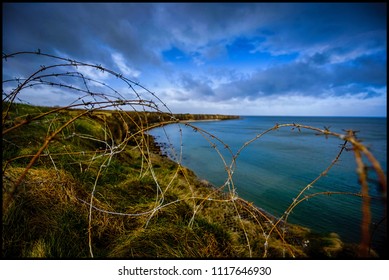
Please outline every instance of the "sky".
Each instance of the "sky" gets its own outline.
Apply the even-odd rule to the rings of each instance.
[[[84,62],[101,65],[137,82],[155,94],[175,113],[198,113],[248,115],[306,116],[374,116],[387,117],[387,3],[361,3],[7,3],[3,4],[3,53],[7,54],[22,51],[35,51],[39,49],[43,52]],[[42,102],[46,105],[65,105],[70,102],[64,95],[42,91],[28,94],[25,99],[32,103]],[[3,61],[3,77],[15,77],[34,70],[32,61],[16,64],[19,68]],[[84,74],[108,84],[115,84],[114,78],[94,70]]]

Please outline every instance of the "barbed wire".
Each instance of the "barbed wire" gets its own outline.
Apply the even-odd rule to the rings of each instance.
[[[3,106],[2,125],[3,145],[13,145],[23,150],[23,143],[6,139],[10,135],[46,119],[50,122],[36,152],[3,158],[3,178],[13,162],[29,159],[20,175],[3,194],[3,210],[14,200],[14,195],[25,180],[29,172],[43,157],[48,157],[55,170],[60,168],[55,159],[61,156],[72,158],[82,171],[93,168],[97,171],[90,187],[89,199],[77,198],[78,202],[88,207],[88,244],[90,257],[94,257],[93,246],[93,217],[98,213],[130,217],[147,217],[143,227],[147,228],[152,220],[157,218],[158,213],[164,209],[185,202],[191,205],[192,214],[187,226],[192,227],[199,213],[205,213],[209,203],[218,203],[226,205],[234,218],[223,219],[237,232],[242,232],[246,243],[249,257],[253,256],[252,239],[263,237],[263,258],[268,256],[270,238],[275,236],[283,241],[284,248],[293,257],[294,253],[287,241],[286,227],[292,210],[308,199],[318,196],[331,195],[348,195],[360,197],[362,201],[362,212],[360,256],[368,256],[371,239],[370,229],[371,217],[369,187],[367,176],[368,169],[362,158],[366,158],[377,175],[381,193],[386,208],[386,199],[387,187],[386,176],[379,163],[369,150],[356,136],[356,131],[348,130],[344,134],[332,132],[327,126],[322,129],[307,125],[294,123],[278,124],[258,134],[241,146],[236,153],[219,137],[191,123],[178,119],[163,101],[157,95],[140,84],[98,64],[87,63],[44,53],[39,50],[34,52],[18,52],[10,54],[3,54],[3,63],[10,63],[15,59],[27,56],[36,56],[54,60],[50,65],[40,65],[27,77],[19,77],[3,81]],[[244,149],[267,134],[286,128],[310,131],[313,135],[336,138],[343,142],[337,154],[327,168],[320,173],[314,180],[305,185],[280,217],[275,217],[240,198],[234,182],[234,173],[238,158]],[[130,142],[141,156],[140,178],[149,173],[154,183],[155,188],[153,204],[147,210],[127,213],[115,209],[115,205],[104,204],[96,198],[96,192],[104,173],[110,166],[114,157],[124,152]],[[226,179],[221,186],[214,186],[204,195],[200,196],[182,163],[182,126],[188,127],[200,135],[221,160],[226,174]],[[353,150],[361,188],[360,192],[319,192],[307,194],[309,189],[332,169],[345,150]],[[56,108],[49,108],[45,111],[35,115],[29,115],[19,118],[11,116],[11,108],[19,103],[29,103],[18,96],[22,93],[33,94],[29,89],[42,87],[55,88],[66,94],[76,94],[70,104]],[[147,131],[157,127],[162,127],[172,153],[172,159],[178,164],[170,179],[164,182],[158,177],[153,162],[153,151]],[[124,93],[110,85],[88,76],[79,69],[84,67],[97,70],[121,81],[130,92]],[[65,144],[62,153],[54,143],[59,139],[64,141],[75,139],[88,142],[101,148],[79,151],[69,150]],[[77,131],[77,122],[84,121],[87,116],[97,118],[102,128],[98,135]],[[181,175],[188,192],[185,197],[169,201],[166,196]],[[177,124],[180,142],[179,152],[175,150],[165,129],[168,124]],[[258,226],[259,232],[255,234],[250,233],[246,225],[245,220],[250,220]],[[103,112],[108,109],[114,110],[116,118],[113,124]],[[57,116],[67,112],[73,112],[60,120]],[[153,98],[148,100],[137,88]],[[125,106],[131,107],[131,111],[125,109]],[[156,114],[148,117],[150,111]],[[71,83],[65,82],[64,79],[69,79]]]

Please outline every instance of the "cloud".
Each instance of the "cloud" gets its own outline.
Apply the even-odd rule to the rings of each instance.
[[[352,38],[354,39],[348,43],[354,44],[354,47],[364,43],[357,36],[376,30],[380,30],[386,32],[386,4],[380,3],[371,4],[363,3],[348,4],[346,3],[295,3],[283,5],[285,13],[281,14],[277,21],[267,22],[266,29],[273,31],[263,35],[266,41],[258,43],[257,50],[270,52],[275,55],[283,54],[293,52],[308,52],[333,45],[342,45],[343,39]]]
[[[33,87],[22,90],[17,96],[15,101],[34,105],[57,106],[64,106],[69,105],[77,100],[84,95],[79,92],[73,92],[62,88],[56,87],[51,87],[40,85],[38,85]],[[9,93],[14,89],[10,87],[5,87],[4,90]],[[85,102],[90,101],[90,97],[85,97]],[[45,102],[42,105],[42,100]]]
[[[141,72],[128,66],[125,59],[124,59],[123,55],[122,55],[118,53],[113,53],[112,56],[112,58],[117,67],[119,68],[123,75],[130,77],[134,77],[136,78],[140,76],[141,74]]]
[[[3,8],[3,53],[40,49],[46,53],[53,53],[93,64],[100,64],[131,78],[137,78],[144,86],[156,85],[151,90],[168,97],[167,103],[194,102],[215,102],[210,108],[229,108],[235,104],[235,110],[239,111],[243,100],[253,102],[265,98],[281,101],[290,96],[312,97],[320,101],[330,97],[353,96],[365,101],[382,95],[378,89],[386,88],[387,62],[386,3],[203,3],[4,3]],[[3,77],[19,77],[27,75],[41,64],[46,65],[47,61],[33,57],[25,62],[5,65]],[[107,83],[116,82],[104,73],[80,68],[80,72],[87,76]]]
[[[326,82],[327,78],[325,73],[309,64],[298,62],[300,63],[292,63],[258,71],[246,79],[235,81],[221,85],[216,91],[218,97],[223,98],[245,97],[255,99],[262,96],[281,95],[285,95],[297,92],[302,95],[317,95],[316,87],[329,84]],[[321,85],[317,84],[318,79],[321,83]]]
[[[257,98],[262,96],[298,94],[308,96],[313,96],[320,98],[328,94],[333,95],[351,94],[363,92],[371,86],[382,87],[386,86],[386,60],[382,60],[382,56],[364,56],[356,59],[345,64],[338,64],[325,67],[316,66],[318,58],[314,58],[314,63],[300,62],[295,62],[274,67],[264,70],[259,70],[248,78],[227,83],[221,85],[215,89],[216,95],[221,99],[225,98],[227,99],[237,97]]]
[[[273,17],[275,13],[269,12],[271,10],[275,12],[275,5],[271,4],[263,5],[255,5],[244,3],[230,3],[226,5],[221,5],[217,3],[208,3],[200,5],[196,3],[187,3],[175,4],[171,3],[169,4],[161,4],[157,5],[157,13],[156,21],[163,27],[170,26],[171,43],[178,45],[187,50],[193,50],[198,47],[213,43],[249,32],[256,28],[261,23]]]
[[[212,88],[212,81],[205,77],[201,77],[195,78],[191,75],[186,73],[182,73],[179,78],[178,83],[183,90],[187,93],[189,98],[193,99],[202,98],[207,98],[215,94]]]
[[[203,99],[185,100],[184,101],[175,99],[169,103],[169,107],[173,112],[184,113],[190,112],[195,113],[205,113],[210,112],[222,114],[257,115],[280,116],[361,116],[361,107],[365,107],[364,116],[386,116],[386,87],[383,93],[368,99],[364,99],[364,94],[325,97],[319,100],[313,96],[290,95],[278,96],[265,96],[254,99],[244,98],[234,98],[221,102],[215,102]],[[237,102],[239,105],[240,110],[237,110]]]

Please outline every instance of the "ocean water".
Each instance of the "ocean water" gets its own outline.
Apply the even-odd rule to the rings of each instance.
[[[383,169],[387,174],[387,139],[386,118],[328,117],[273,117],[245,116],[236,120],[197,122],[190,123],[195,129],[184,124],[174,124],[149,131],[163,147],[164,152],[172,159],[181,163],[195,172],[197,176],[210,182],[217,187],[223,186],[228,178],[226,167],[233,168],[233,186],[240,197],[251,202],[275,216],[281,216],[303,188],[309,184],[325,170],[337,156],[344,141],[335,137],[319,135],[314,131],[303,129],[299,131],[290,127],[283,127],[265,134],[257,139],[254,138],[276,124],[296,123],[321,128],[327,127],[331,131],[345,134],[344,130],[351,129],[357,131],[357,135],[370,150],[380,163]],[[359,196],[343,195],[322,195],[313,197],[299,204],[293,211],[289,218],[289,222],[308,227],[317,232],[322,233],[337,232],[345,242],[360,242],[361,209],[362,201]],[[320,192],[342,192],[359,193],[361,188],[358,181],[355,159],[353,151],[343,151],[339,160],[326,175],[318,180],[304,195]],[[386,223],[381,221],[385,211],[377,185],[375,173],[369,171],[371,201],[373,241],[373,247],[380,252],[386,244]],[[235,164],[231,164],[234,157],[236,158]]]

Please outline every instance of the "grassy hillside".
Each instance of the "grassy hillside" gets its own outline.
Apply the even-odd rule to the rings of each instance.
[[[65,110],[53,108],[37,107],[13,103],[6,115],[3,106],[3,155],[2,160],[3,182],[3,242],[2,253],[5,258],[190,258],[263,258],[295,258],[355,257],[354,245],[346,245],[334,234],[327,236],[318,236],[308,229],[289,224],[276,223],[274,219],[253,205],[227,192],[219,190],[200,180],[188,169],[160,155],[151,138],[145,132],[148,128],[172,121],[171,115],[143,112]],[[187,119],[200,118],[200,116],[187,115]],[[183,115],[175,117],[183,119]]]

